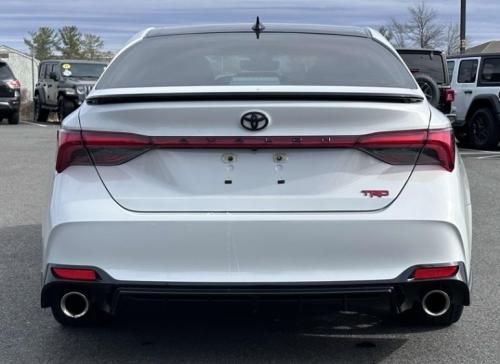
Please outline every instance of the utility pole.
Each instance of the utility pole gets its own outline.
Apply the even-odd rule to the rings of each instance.
[[[461,0],[460,25],[460,53],[464,55],[466,48],[466,0]]]

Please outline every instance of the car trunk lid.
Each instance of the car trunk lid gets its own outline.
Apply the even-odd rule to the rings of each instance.
[[[429,127],[430,109],[425,103],[415,101],[419,95],[415,92],[413,102],[402,102],[391,98],[374,100],[357,93],[353,97],[314,97],[310,95],[276,98],[276,93],[265,96],[216,97],[175,100],[157,99],[152,103],[142,99],[106,102],[83,108],[80,114],[81,127],[91,141],[93,132],[116,133],[137,143],[141,140],[149,146],[133,147],[140,151],[126,162],[118,165],[96,165],[97,170],[110,195],[125,209],[146,212],[230,212],[369,211],[384,208],[396,199],[412,172],[418,155],[413,149],[414,162],[406,165],[390,164],[382,161],[376,144],[366,149],[359,142],[369,147],[371,138],[378,133],[398,133],[417,130],[424,131]],[[269,118],[269,123],[261,130],[247,130],[242,124],[242,116],[255,111]],[[94,161],[102,157],[103,150],[89,148]]]

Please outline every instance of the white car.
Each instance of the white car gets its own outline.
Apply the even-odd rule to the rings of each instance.
[[[328,302],[332,310],[361,303],[380,304],[397,314],[403,313],[427,324],[449,325],[459,319],[464,305],[468,305],[471,280],[471,205],[465,168],[456,149],[449,119],[430,106],[401,58],[381,34],[369,29],[275,24],[264,27],[258,20],[255,24],[149,29],[137,35],[112,61],[81,108],[66,118],[58,135],[58,153],[48,213],[43,226],[42,307],[51,307],[55,318],[65,326],[93,322],[99,312],[114,313],[126,298],[158,298],[278,300]]]

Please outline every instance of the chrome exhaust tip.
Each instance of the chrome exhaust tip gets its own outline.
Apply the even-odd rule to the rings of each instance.
[[[65,316],[75,319],[83,317],[89,310],[89,303],[88,298],[84,294],[80,292],[73,291],[67,293],[63,295],[60,301],[60,307]]]
[[[445,291],[439,290],[431,290],[425,294],[421,302],[422,308],[427,315],[434,317],[438,317],[444,315],[449,309],[451,305],[450,297]]]

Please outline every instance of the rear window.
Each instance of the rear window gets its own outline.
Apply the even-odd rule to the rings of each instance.
[[[489,59],[485,59],[482,66],[481,77],[480,79],[482,83],[500,83],[500,58],[491,58]]]
[[[126,50],[110,65],[97,85],[95,89],[165,86],[265,85],[363,86],[407,88],[417,88],[413,79],[402,63],[391,51],[372,39],[346,36],[291,33],[263,33],[258,40],[254,33],[215,33],[151,37],[145,39]]]
[[[423,73],[429,75],[433,79],[439,84],[447,84],[446,72],[444,63],[442,55],[434,53],[426,52],[424,53],[401,53],[401,56],[405,62],[412,73]]]
[[[0,79],[13,79],[14,77],[10,69],[6,63],[0,62]]]

